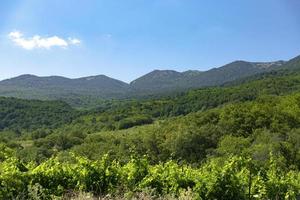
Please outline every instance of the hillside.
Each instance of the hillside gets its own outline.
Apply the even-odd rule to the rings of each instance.
[[[286,66],[282,65],[275,71],[261,73],[217,86],[195,89],[162,98],[115,100],[105,101],[96,109],[76,111],[66,103],[59,101],[24,100],[13,98],[0,98],[0,199],[50,199],[62,197],[69,200],[75,197],[80,199],[96,198],[113,195],[121,199],[143,198],[156,199],[168,199],[171,194],[174,198],[207,199],[286,199],[298,199],[300,192],[300,133],[300,63],[298,59],[292,59]],[[179,73],[171,72],[163,73],[163,77]],[[199,72],[187,72],[195,76]]]
[[[154,99],[125,100],[101,101],[96,109],[92,109],[88,111],[77,111],[76,120],[71,123],[80,129],[84,129],[94,131],[124,129],[139,125],[149,124],[158,119],[162,119],[175,116],[186,115],[193,112],[201,111],[217,107],[232,102],[242,102],[254,100],[261,96],[270,95],[276,96],[290,94],[294,92],[300,92],[300,69],[300,62],[291,61],[295,67],[292,71],[282,67],[278,70],[252,76],[237,80],[218,87],[207,87],[198,89],[194,89],[181,93]],[[34,129],[56,123],[63,125],[70,123],[74,116],[75,111],[70,106],[65,103],[57,101],[48,101],[24,100],[12,98],[1,98],[2,110],[1,116],[4,122],[10,116],[15,116],[14,124],[2,125],[2,129],[8,128],[23,129],[29,127]],[[52,117],[54,121],[50,123],[43,120],[43,114],[47,114],[46,118]],[[173,70],[163,75],[165,76],[176,73]],[[59,113],[63,114],[56,119],[55,116]],[[79,117],[83,115],[83,122]],[[89,122],[93,121],[93,123],[84,123]],[[21,110],[15,108],[23,108]]]
[[[20,135],[22,130],[35,130],[39,128],[56,128],[67,123],[69,123],[77,116],[77,112],[67,104],[63,102],[57,101],[49,101],[29,100],[25,100],[13,98],[8,98],[0,97],[0,131],[6,129],[17,130]]]
[[[0,176],[1,184],[0,197],[4,199],[13,199],[21,194],[23,199],[29,199],[37,195],[42,199],[82,194],[89,196],[122,195],[127,200],[129,195],[154,199],[153,195],[166,198],[170,195],[177,197],[196,199],[246,199],[259,197],[261,199],[283,199],[288,196],[291,200],[299,198],[300,186],[300,156],[299,152],[300,136],[300,71],[289,72],[282,71],[237,82],[228,86],[204,88],[190,91],[173,97],[158,99],[112,101],[95,110],[81,113],[71,120],[63,120],[64,113],[72,117],[73,111],[60,113],[71,108],[60,102],[48,102],[3,98],[4,113],[29,113],[16,118],[8,118],[12,125],[6,126],[4,131],[0,131]],[[59,121],[58,126],[33,126],[32,129],[20,130],[18,134],[12,135],[16,128],[25,123],[30,126],[34,122],[42,125],[47,118],[54,125]],[[32,114],[38,118],[32,120]]]

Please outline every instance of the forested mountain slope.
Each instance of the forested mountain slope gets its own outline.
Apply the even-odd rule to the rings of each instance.
[[[98,131],[103,129],[107,130],[111,130],[128,128],[133,126],[152,123],[156,119],[161,119],[174,116],[185,115],[194,112],[201,111],[220,106],[227,103],[251,101],[261,96],[268,95],[283,95],[290,94],[294,92],[300,91],[300,72],[296,71],[282,70],[252,77],[244,79],[219,87],[209,87],[193,90],[162,98],[137,100],[125,100],[103,101],[98,108],[87,111],[79,111],[75,121],[73,119],[72,123],[77,123],[81,128],[86,126],[93,131]],[[12,98],[2,98],[3,108],[18,112],[13,103],[8,106],[3,105],[6,101],[13,102],[17,105],[21,102],[37,106],[45,106],[45,108],[36,111],[50,110],[47,106],[50,102],[20,100]],[[61,116],[73,116],[74,110],[70,108],[67,104],[52,102],[52,105],[60,105],[51,111],[55,112],[55,109],[64,109],[68,111]],[[25,115],[17,115],[24,118],[16,119],[15,128],[24,126],[18,123],[30,124],[29,118]],[[35,110],[29,106],[23,107],[22,113],[31,113],[31,115],[43,116],[42,112],[33,114]],[[9,112],[2,113],[2,118],[5,119],[13,115]],[[57,120],[64,124],[70,123],[72,120]],[[41,120],[36,122],[42,126],[45,123]],[[7,125],[2,128],[13,127],[14,125],[10,126]]]
[[[28,199],[35,195],[49,198],[67,195],[72,191],[71,196],[81,192],[91,193],[97,197],[105,195],[128,195],[141,192],[145,195],[185,197],[196,199],[247,199],[251,198],[272,199],[298,199],[300,192],[300,154],[299,150],[300,140],[300,92],[296,93],[282,96],[272,95],[261,96],[252,101],[240,102],[232,102],[226,105],[204,111],[193,112],[185,116],[169,117],[162,120],[156,120],[155,124],[135,127],[126,130],[110,131],[87,129],[94,123],[100,123],[97,119],[90,120],[83,118],[76,123],[63,128],[55,129],[51,134],[38,137],[31,137],[31,144],[26,137],[20,137],[6,141],[0,142],[0,176],[1,184],[0,197],[6,199],[23,198]],[[103,118],[102,123],[110,123],[107,119]],[[124,108],[124,114],[129,112]],[[81,130],[77,128],[84,126]]]
[[[76,111],[66,103],[58,101],[48,101],[30,100],[26,100],[11,98],[0,97],[0,130],[7,129],[11,129],[20,131],[23,130],[34,130],[38,128],[56,128],[67,123],[70,123],[74,119],[78,112]]]
[[[164,120],[171,117],[182,116],[192,113],[209,110],[213,108],[220,107],[227,104],[247,102],[256,100],[265,96],[268,98],[287,95],[300,91],[300,73],[295,71],[291,72],[282,71],[282,72],[268,74],[262,77],[258,77],[230,85],[221,87],[210,87],[191,91],[174,96],[167,97],[160,99],[156,99],[117,101],[108,101],[102,104],[102,107],[88,111],[81,111],[75,115],[73,110],[69,106],[55,108],[68,110],[68,112],[64,112],[59,117],[55,117],[55,109],[48,110],[47,103],[41,104],[47,107],[35,111],[30,107],[25,107],[21,113],[28,113],[36,117],[35,120],[28,120],[32,119],[26,115],[18,115],[18,119],[11,124],[7,124],[3,128],[8,129],[19,130],[23,136],[30,139],[35,138],[39,135],[46,136],[36,143],[40,147],[47,148],[52,146],[56,146],[60,149],[67,149],[78,143],[89,134],[97,132],[106,131],[124,130],[133,127],[156,123],[157,120]],[[52,117],[44,116],[49,120],[54,120],[51,124],[58,124],[60,128],[50,134],[42,131],[41,127],[49,128],[49,124],[44,122],[43,109]],[[38,106],[40,101],[29,101],[13,99],[3,99],[12,102],[26,102],[30,104]],[[6,112],[1,115],[6,119],[10,119],[11,112]],[[11,111],[16,111],[14,104],[11,106],[2,106]],[[28,128],[24,124],[31,127],[32,133],[28,135]],[[67,116],[67,121],[62,119]],[[51,155],[50,152],[45,155]],[[74,142],[72,138],[76,138]],[[53,102],[53,105],[58,104]]]

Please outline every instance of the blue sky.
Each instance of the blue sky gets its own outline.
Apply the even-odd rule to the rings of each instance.
[[[91,75],[104,74],[128,82],[142,75],[155,69],[170,69],[181,71],[192,69],[205,70],[225,64],[235,60],[262,61],[268,61],[291,58],[300,54],[300,0],[295,0],[0,0],[0,80],[22,74],[34,74],[43,76],[52,75],[60,75],[70,77],[78,77]]]

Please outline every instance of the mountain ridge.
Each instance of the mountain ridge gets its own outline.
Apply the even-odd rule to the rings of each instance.
[[[9,78],[5,78],[1,80],[0,81],[1,82],[10,80],[18,78],[62,78],[70,80],[84,79],[98,77],[105,77],[113,79],[129,84],[142,77],[150,73],[156,72],[171,71],[179,73],[184,73],[182,74],[189,73],[201,73],[206,72],[212,70],[221,68],[227,65],[228,65],[227,63],[226,65],[219,67],[214,67],[209,69],[205,71],[198,70],[192,69],[194,70],[178,71],[169,69],[163,70],[159,69],[155,69],[133,80],[128,83],[119,79],[110,77],[104,74],[95,75],[85,76],[73,78],[68,77],[61,75],[51,75],[43,76],[45,75],[26,74],[22,74]],[[266,64],[273,63],[271,64],[282,63],[286,63],[287,61],[282,60],[266,62],[254,62],[242,60],[237,60],[230,63],[229,64],[232,64],[237,62],[241,62],[257,64]],[[292,59],[291,60],[298,58],[300,58],[300,55]]]
[[[130,85],[134,87],[137,90],[148,90],[150,93],[154,91],[159,88],[165,92],[168,90],[181,90],[201,87],[212,86],[220,85],[240,78],[253,75],[271,70],[276,69],[285,64],[285,61],[263,62],[251,62],[238,60],[230,63],[218,68],[213,68],[209,70],[205,71],[190,70],[182,72],[178,72],[173,70],[155,70],[131,82]],[[169,77],[172,72],[173,77]]]
[[[0,96],[21,98],[26,99],[55,100],[64,100],[73,105],[80,104],[83,102],[95,101],[95,99],[118,99],[137,98],[156,95],[167,95],[176,92],[182,92],[191,89],[214,86],[220,86],[228,82],[231,82],[258,74],[269,72],[275,70],[288,69],[297,70],[300,62],[300,55],[288,61],[258,62],[251,62],[240,60],[235,61],[220,67],[211,69],[206,71],[190,70],[180,72],[173,70],[154,70],[128,83],[109,77],[103,74],[99,75],[74,78],[69,78],[62,76],[38,76],[30,74],[25,74],[0,81]]]

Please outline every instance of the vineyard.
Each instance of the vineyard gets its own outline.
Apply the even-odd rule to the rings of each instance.
[[[0,198],[3,199],[51,199],[55,197],[60,197],[67,191],[75,194],[81,191],[89,193],[98,196],[104,196],[107,194],[115,194],[126,193],[131,194],[134,192],[149,191],[158,196],[172,194],[175,198],[188,191],[190,191],[191,198],[198,199],[295,199],[300,192],[300,173],[295,170],[283,170],[273,154],[267,164],[268,167],[259,167],[252,159],[235,156],[232,156],[226,159],[211,159],[200,167],[183,164],[179,164],[173,161],[151,165],[146,157],[137,159],[133,158],[126,164],[121,164],[114,160],[110,160],[108,156],[104,156],[101,160],[92,161],[72,154],[68,155],[68,161],[63,161],[58,157],[54,157],[38,165],[30,163],[26,165],[16,158],[11,156],[12,150],[2,146],[1,153],[1,163],[0,168],[2,172],[0,178],[1,183]]]

